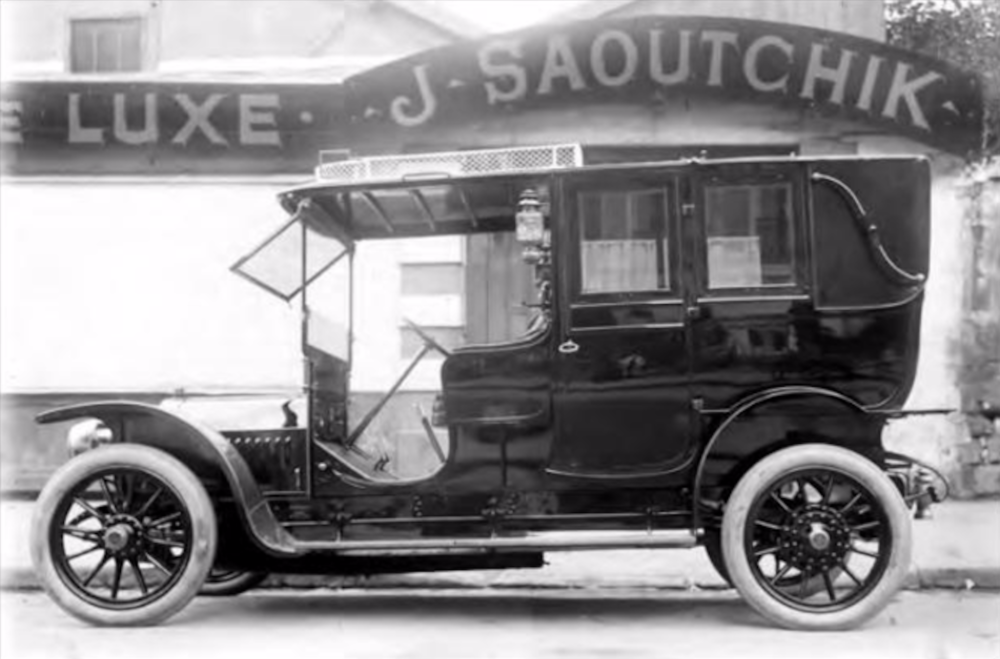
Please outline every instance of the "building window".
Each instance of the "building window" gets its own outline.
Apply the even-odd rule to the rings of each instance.
[[[666,224],[667,199],[664,189],[641,189],[586,192],[578,195],[582,226],[581,239],[581,293],[586,294],[662,290],[671,290]]]
[[[444,348],[451,350],[465,344],[465,329],[462,316],[465,271],[462,263],[440,262],[424,263],[401,263],[401,303],[403,316],[415,322]],[[401,358],[411,359],[423,346],[423,341],[415,331],[405,325],[400,327],[401,343]],[[443,356],[433,351],[429,356],[435,358]]]
[[[794,284],[794,262],[792,208],[792,188],[790,183],[773,184],[731,185],[711,186],[706,189],[705,217],[707,243],[708,289],[741,288],[755,288],[773,286],[785,286]]]
[[[117,72],[132,72],[141,70],[143,59],[143,18],[133,18],[103,19],[86,19],[72,20],[70,26],[70,70],[74,73]]]

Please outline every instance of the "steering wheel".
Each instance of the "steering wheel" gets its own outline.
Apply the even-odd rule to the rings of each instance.
[[[438,351],[446,357],[450,356],[451,352],[442,346],[424,330],[415,323],[407,318],[403,317],[403,322],[417,334],[425,343]]]

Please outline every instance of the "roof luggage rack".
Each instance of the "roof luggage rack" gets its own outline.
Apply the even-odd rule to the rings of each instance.
[[[574,168],[583,165],[582,149],[579,144],[513,147],[492,149],[369,157],[350,160],[343,160],[320,164],[315,170],[315,177],[321,182],[342,183],[401,180],[409,178],[441,178]]]

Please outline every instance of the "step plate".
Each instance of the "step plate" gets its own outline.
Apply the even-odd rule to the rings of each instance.
[[[295,545],[296,552],[323,551],[333,551],[345,555],[411,555],[415,553],[459,553],[501,551],[570,551],[657,548],[689,548],[698,545],[697,538],[688,530],[672,530],[647,532],[558,532],[538,533],[515,537],[445,538],[402,540],[354,540],[307,542],[297,541]]]

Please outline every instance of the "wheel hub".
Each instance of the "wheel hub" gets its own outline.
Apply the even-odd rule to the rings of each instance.
[[[119,552],[128,545],[131,538],[132,532],[128,525],[124,524],[117,524],[107,529],[104,533],[104,543],[107,548],[115,552]]]
[[[143,538],[141,523],[129,515],[111,515],[108,520],[102,537],[105,548],[115,554],[130,554],[135,553]]]
[[[848,524],[836,510],[823,506],[810,506],[796,513],[791,522],[786,528],[782,544],[786,560],[804,572],[814,574],[827,571],[840,564],[850,548],[850,532]]]
[[[825,527],[819,523],[812,523],[809,535],[809,542],[813,549],[819,551],[825,551],[830,546],[830,535]]]

